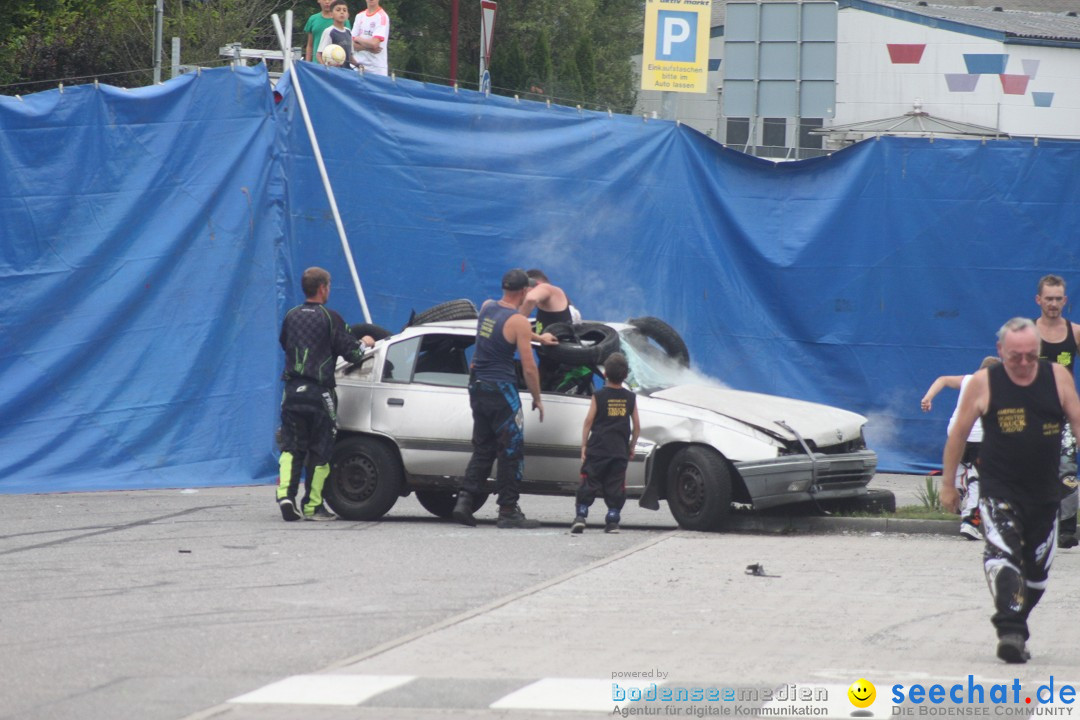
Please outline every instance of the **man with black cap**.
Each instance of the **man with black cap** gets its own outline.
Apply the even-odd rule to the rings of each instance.
[[[484,485],[498,457],[496,480],[499,509],[497,528],[534,528],[540,526],[538,521],[527,519],[518,504],[524,461],[524,424],[514,359],[515,351],[519,356],[526,385],[532,396],[532,407],[544,421],[538,373],[531,345],[533,333],[527,318],[518,312],[529,288],[529,278],[522,269],[512,269],[502,277],[502,299],[485,301],[479,312],[476,341],[470,377],[469,394],[474,423],[472,441],[474,449],[453,513],[454,520],[469,526],[476,526],[476,520],[473,515],[474,497],[484,492]]]

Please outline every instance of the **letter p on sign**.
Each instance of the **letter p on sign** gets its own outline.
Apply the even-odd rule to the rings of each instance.
[[[658,31],[657,36],[656,59],[678,62],[696,62],[696,41],[698,14],[691,12],[669,11],[661,10],[658,14]]]

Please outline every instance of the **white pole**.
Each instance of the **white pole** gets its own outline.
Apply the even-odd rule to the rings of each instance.
[[[154,44],[153,82],[155,85],[161,83],[162,57],[164,0],[157,0],[155,7]]]
[[[285,25],[287,28],[285,35],[286,46],[283,50],[283,54],[287,54],[291,56],[292,48],[291,41],[292,43],[293,25],[293,11],[291,8],[286,11],[285,18]]]
[[[294,71],[291,77],[308,135],[335,222],[340,240],[361,306],[366,324],[372,322],[370,314],[347,239],[332,187],[326,169],[298,78]],[[274,13],[272,20],[285,57],[285,68],[287,72],[292,69],[292,58],[279,17]]]

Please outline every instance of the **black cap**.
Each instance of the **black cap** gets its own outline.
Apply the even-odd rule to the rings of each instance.
[[[513,292],[521,290],[529,286],[529,279],[524,270],[518,268],[509,270],[503,277],[502,282],[502,289]]]

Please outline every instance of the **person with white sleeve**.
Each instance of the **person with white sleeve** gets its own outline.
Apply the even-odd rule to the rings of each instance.
[[[387,50],[390,28],[390,18],[380,6],[380,0],[366,0],[367,9],[357,14],[352,29],[353,45],[354,49],[353,62],[365,71],[384,76],[388,75],[388,63]]]
[[[982,539],[978,506],[979,496],[978,470],[976,461],[983,436],[982,421],[977,419],[970,432],[958,467],[955,481],[962,494],[960,535],[972,541]],[[957,402],[947,427],[947,432],[951,432],[956,420],[964,390],[973,375],[969,374],[961,376],[940,376],[932,384],[920,402],[923,412],[929,412],[932,408],[932,401],[940,391],[947,387],[959,390]],[[987,355],[979,366],[980,370],[1000,363],[1000,358]]]

